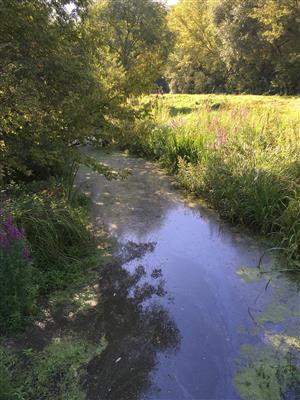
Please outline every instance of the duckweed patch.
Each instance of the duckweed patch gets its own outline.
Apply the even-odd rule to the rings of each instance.
[[[300,377],[299,372],[293,364],[293,357],[290,352],[283,355],[277,353],[271,349],[249,345],[243,345],[241,351],[243,360],[234,379],[234,384],[241,397],[246,400],[282,400],[283,398],[293,398],[300,393]],[[288,397],[283,396],[290,395]]]

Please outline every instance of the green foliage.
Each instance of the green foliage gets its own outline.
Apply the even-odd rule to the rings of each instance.
[[[64,340],[57,339],[57,341],[51,344],[42,352],[33,355],[32,364],[32,368],[29,375],[27,385],[28,389],[28,398],[36,398],[46,400],[50,399],[63,400],[83,400],[85,396],[80,383],[81,374],[79,368],[88,361],[93,353],[94,347],[83,341],[65,338]]]
[[[23,353],[12,354],[2,346],[0,346],[0,400],[28,400],[32,399],[51,400],[82,400],[86,398],[81,384],[85,369],[84,368],[92,356],[97,356],[106,348],[106,340],[102,338],[98,345],[92,345],[82,340],[69,337],[63,339],[57,338],[42,351],[36,352],[31,349],[24,350]]]
[[[231,221],[251,227],[255,231],[271,236],[292,260],[299,260],[299,211],[300,197],[299,176],[300,134],[298,122],[299,116],[294,111],[297,101],[280,100],[274,105],[275,99],[245,96],[171,96],[167,95],[155,110],[154,121],[150,121],[147,130],[146,123],[135,137],[140,144],[130,148],[152,158],[160,160],[163,164],[177,173],[177,177],[182,186],[197,195],[203,196],[220,211],[222,215]],[[188,107],[189,102],[193,103],[190,114],[180,114],[181,110]],[[173,118],[174,106],[180,113]]]
[[[171,36],[166,23],[166,8],[161,2],[150,0],[103,0],[95,3],[90,14],[90,24],[94,32],[102,36],[102,40],[108,48],[110,56],[119,67],[120,75],[123,76],[123,82],[119,82],[123,87],[127,95],[138,94],[149,91],[154,85],[155,81],[162,76],[165,62],[167,58],[171,40]]]
[[[51,175],[60,174],[66,158],[75,158],[77,153],[74,149],[74,144],[85,143],[93,138],[99,141],[106,131],[118,124],[118,120],[129,114],[125,101],[124,89],[119,79],[119,69],[108,52],[105,44],[98,46],[98,38],[88,23],[87,15],[89,10],[88,1],[73,2],[78,11],[69,15],[64,8],[68,1],[63,0],[55,1],[37,0],[21,1],[13,0],[8,2],[1,0],[0,15],[2,22],[0,29],[1,42],[0,51],[1,86],[0,97],[1,104],[0,119],[0,154],[2,162],[0,168],[0,179],[6,183],[12,181],[44,179]]]
[[[183,0],[170,10],[168,17],[170,30],[175,34],[175,46],[169,60],[167,73],[170,83],[170,88],[173,93],[194,93],[219,91],[224,89],[226,72],[224,64],[220,56],[220,41],[217,35],[216,29],[213,23],[211,9],[213,2],[209,0],[200,1],[196,0]]]
[[[20,388],[13,382],[13,369],[16,363],[16,358],[1,346],[0,347],[0,400],[13,400],[22,399],[21,392]]]
[[[300,50],[299,45],[300,29],[300,4],[298,0],[207,0],[203,1],[191,0],[182,0],[170,10],[169,24],[172,31],[176,36],[175,47],[169,61],[169,77],[172,92],[187,93],[195,93],[220,91],[262,93],[267,92],[276,93],[300,93],[299,76]]]

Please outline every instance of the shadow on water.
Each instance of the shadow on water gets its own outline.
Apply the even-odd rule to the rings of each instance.
[[[156,352],[176,351],[180,343],[180,335],[175,323],[170,316],[166,309],[157,302],[151,302],[153,296],[161,297],[165,295],[161,273],[155,269],[152,274],[153,280],[158,281],[155,285],[145,281],[141,283],[146,276],[145,268],[138,266],[132,274],[120,266],[106,267],[102,277],[102,299],[103,318],[107,334],[108,346],[101,356],[93,358],[87,367],[88,377],[86,382],[87,394],[88,399],[99,399],[132,400],[141,398],[141,393],[150,388],[150,373],[156,365]]]

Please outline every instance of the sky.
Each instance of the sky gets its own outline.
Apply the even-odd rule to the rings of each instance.
[[[168,5],[172,5],[176,4],[179,0],[166,0],[166,1]],[[72,2],[71,4],[67,5],[66,8],[69,12],[71,12],[73,8]]]

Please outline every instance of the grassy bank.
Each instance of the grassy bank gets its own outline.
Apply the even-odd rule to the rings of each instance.
[[[111,244],[104,232],[93,233],[88,216],[89,198],[75,191],[61,179],[57,180],[53,178],[47,181],[8,186],[1,193],[0,238],[0,258],[1,262],[0,287],[0,399],[7,400],[40,398],[47,399],[84,399],[81,383],[80,368],[88,362],[92,356],[99,354],[107,345],[100,329],[98,340],[90,341],[80,336],[73,327],[67,328],[64,321],[65,315],[79,313],[89,308],[91,294],[89,289],[99,277],[99,268],[109,260],[109,248]]]
[[[284,250],[289,259],[299,263],[300,249],[300,108],[300,99],[294,97],[234,95],[165,95],[156,100],[152,117],[140,124],[129,136],[126,146],[135,152],[159,161],[166,167],[175,172],[179,183],[190,192],[205,198],[227,219],[233,222],[247,226],[260,233],[270,236],[276,245]]]

